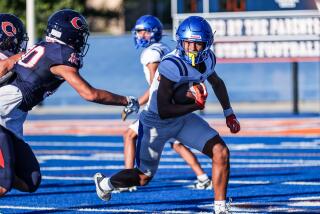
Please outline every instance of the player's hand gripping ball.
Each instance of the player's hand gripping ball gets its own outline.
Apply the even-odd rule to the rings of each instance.
[[[206,87],[204,83],[189,82],[187,83],[182,84],[175,89],[173,95],[173,102],[176,104],[181,104],[183,105],[188,104],[192,104],[196,103],[199,108],[200,109],[204,109],[206,101],[208,95]]]

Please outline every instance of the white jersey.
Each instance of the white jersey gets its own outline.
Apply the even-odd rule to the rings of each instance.
[[[150,85],[150,72],[147,66],[149,63],[153,63],[160,62],[163,57],[170,52],[170,51],[169,47],[164,44],[159,42],[160,43],[154,43],[149,46],[143,50],[140,56],[140,61],[143,66],[143,70],[145,75],[145,77],[149,85]]]
[[[150,91],[149,100],[145,109],[154,113],[158,114],[157,99],[157,92],[159,84],[158,78],[160,74],[164,76],[170,80],[176,83],[174,87],[176,87],[184,83],[192,81],[195,82],[204,82],[209,76],[215,72],[214,68],[216,63],[216,58],[213,52],[210,50],[208,57],[205,61],[206,68],[205,72],[201,73],[196,69],[186,62],[179,57],[177,49],[168,54],[164,57],[159,65],[158,70],[155,75],[154,81],[152,83],[150,87]]]

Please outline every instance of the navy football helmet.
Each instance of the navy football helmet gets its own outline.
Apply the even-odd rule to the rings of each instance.
[[[162,32],[163,28],[162,24],[159,19],[151,15],[146,15],[142,16],[137,20],[135,25],[132,31],[133,37],[134,35],[134,40],[136,48],[143,47],[147,47],[153,43],[158,42],[161,40],[162,36]],[[147,39],[139,37],[138,32],[143,30],[151,33],[151,35],[150,39]]]
[[[9,51],[15,54],[21,51],[25,51],[26,50],[28,38],[23,24],[21,20],[17,17],[15,15],[3,13],[0,13],[0,50],[5,51]]]
[[[190,16],[181,23],[178,28],[176,32],[177,48],[182,59],[188,63],[193,65],[200,63],[206,59],[208,55],[210,48],[213,43],[213,35],[212,30],[208,22],[204,18],[197,16]],[[204,42],[204,49],[196,53],[186,53],[183,47],[183,41]]]
[[[88,35],[89,37],[89,30],[88,25],[84,17],[79,13],[73,10],[69,9],[65,9],[58,11],[53,14],[49,17],[46,32],[47,36],[58,40],[74,48],[77,53],[82,57],[85,56],[88,50],[89,46],[87,43]]]

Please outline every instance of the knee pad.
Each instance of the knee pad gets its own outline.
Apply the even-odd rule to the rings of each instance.
[[[41,182],[41,173],[37,171],[31,174],[31,180],[27,182],[26,183],[28,187],[28,192],[31,193],[35,192],[39,187]]]
[[[225,144],[222,138],[218,135],[216,135],[216,136],[209,140],[205,145],[202,151],[202,153],[206,155],[212,159],[213,157],[213,147],[217,144],[222,144],[226,145]]]
[[[139,170],[135,168],[136,169],[126,169],[119,172],[111,177],[110,180],[111,184],[116,188],[130,187],[133,186],[141,186],[140,183],[140,176],[138,175],[142,174]],[[150,181],[148,180],[146,183],[147,183]],[[150,179],[151,181],[151,178]]]

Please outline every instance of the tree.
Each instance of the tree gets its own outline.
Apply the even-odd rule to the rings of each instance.
[[[53,0],[55,1],[49,0],[35,0],[35,12],[36,16],[35,20],[36,24],[36,32],[38,38],[42,38],[45,33],[45,30],[47,25],[47,21],[50,15],[56,11],[62,9],[69,8],[77,11],[83,13],[85,9],[85,0]],[[15,15],[21,19],[26,24],[26,0],[0,0],[0,13],[10,13]]]

